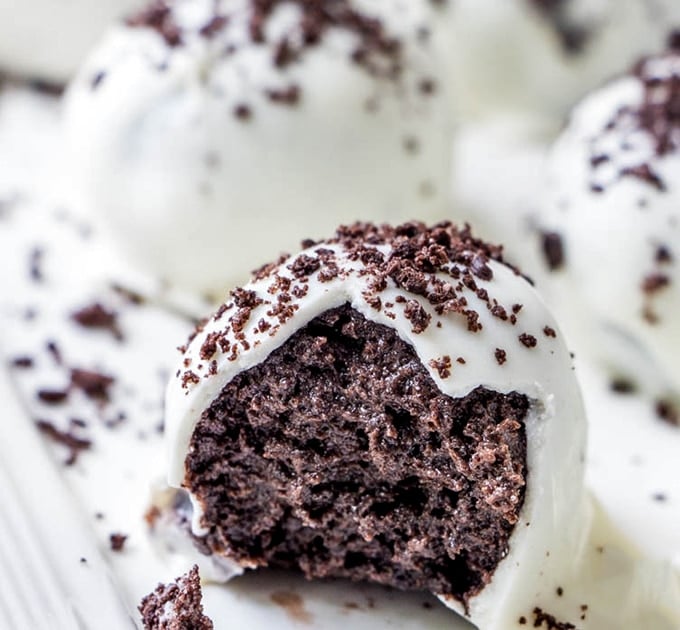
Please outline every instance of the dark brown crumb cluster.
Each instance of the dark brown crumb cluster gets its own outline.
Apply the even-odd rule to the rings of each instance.
[[[41,405],[35,421],[37,429],[48,439],[66,449],[67,456],[63,463],[68,466],[74,465],[83,452],[91,449],[93,444],[89,431],[93,418],[101,422],[108,428],[114,428],[126,420],[127,414],[121,409],[114,409],[111,403],[113,389],[116,385],[116,377],[103,370],[83,367],[71,361],[55,338],[48,338],[35,353],[22,353],[12,359],[9,364],[16,370],[23,372],[38,370],[50,365],[51,373],[59,373],[63,379],[60,385],[30,385],[36,401]],[[66,309],[70,313],[67,320],[72,326],[86,328],[98,333],[110,333],[117,341],[124,341],[117,312],[105,305],[105,301],[125,302],[134,307],[144,301],[135,293],[120,286],[113,286],[107,300],[99,301],[78,308]],[[31,310],[27,322],[38,317],[39,313]],[[85,410],[87,420],[79,416]],[[83,407],[83,397],[90,408]]]
[[[109,539],[110,547],[112,551],[119,552],[123,551],[126,542],[128,537],[127,535],[118,532],[114,532],[110,534]]]
[[[237,375],[203,413],[195,429],[187,456],[185,485],[204,506],[203,524],[211,529],[204,541],[210,549],[247,565],[299,569],[309,578],[341,577],[451,595],[464,603],[488,583],[497,565],[508,552],[508,540],[519,517],[524,497],[526,466],[525,418],[529,408],[529,400],[519,393],[502,394],[479,387],[460,400],[442,394],[411,347],[390,328],[369,321],[346,304],[318,316],[277,349],[264,362]],[[451,356],[438,359],[437,370],[452,370]]]
[[[651,160],[680,150],[680,73],[672,70],[671,63],[666,63],[667,71],[662,74],[658,72],[659,62],[680,60],[680,49],[671,47],[666,53],[646,58],[637,63],[631,73],[642,83],[643,95],[641,104],[637,107],[625,106],[620,108],[604,130],[605,134],[614,131],[621,134],[620,150],[626,152],[632,148],[628,138],[637,131],[644,131],[652,141],[653,153],[649,156],[650,160],[623,167],[619,170],[619,177],[635,177],[662,193],[668,186],[654,169]],[[606,152],[601,152],[595,149],[591,156],[590,163],[595,177],[600,166],[608,164],[612,161],[612,156]],[[590,188],[595,192],[603,192],[606,188],[602,183],[593,183]]]
[[[38,388],[35,393],[37,399],[44,404],[50,406],[61,405],[67,402],[71,394],[75,391],[79,391],[98,405],[105,405],[109,399],[109,389],[114,383],[113,377],[89,370],[75,368],[70,370],[70,384],[64,389]],[[61,429],[52,421],[45,419],[36,420],[36,427],[46,436],[56,443],[65,446],[68,450],[68,456],[64,464],[70,466],[76,463],[80,453],[91,448],[92,444],[91,440],[79,435],[88,424],[79,418],[71,418],[67,429]],[[27,357],[21,357],[18,365],[15,360],[14,365],[23,369],[33,368],[33,360]],[[55,342],[50,342],[49,347],[55,349],[58,358],[57,365],[61,365],[61,357]]]
[[[180,577],[173,583],[164,585],[160,583],[153,592],[143,598],[139,606],[144,630],[213,630],[213,622],[203,613],[202,596],[198,567],[194,566],[188,573]]]
[[[94,303],[79,309],[72,314],[72,319],[85,328],[107,330],[118,340],[122,340],[123,336],[118,324],[117,315],[115,312],[108,309],[99,302]]]
[[[380,20],[366,15],[343,0],[250,0],[248,4],[249,19],[248,28],[249,45],[266,45],[271,51],[271,64],[281,71],[298,62],[321,43],[329,28],[346,30],[356,36],[357,44],[350,53],[351,61],[373,76],[397,82],[401,77],[405,64],[401,41],[389,32]],[[127,20],[128,26],[150,28],[159,33],[171,48],[181,46],[186,35],[173,14],[172,3],[165,0],[155,0],[150,6]],[[268,40],[267,25],[274,12],[284,3],[294,5],[300,10],[300,19],[294,27],[274,40]],[[211,39],[221,32],[228,31],[233,21],[229,9],[224,9],[219,2],[215,2],[214,13],[198,31],[201,36]],[[288,106],[295,106],[303,98],[301,86],[292,83],[284,87],[272,86],[264,89],[264,93],[272,103]],[[431,77],[420,78],[418,93],[426,97],[436,93],[436,83]],[[238,103],[232,112],[239,120],[248,121],[253,115],[252,106],[246,103]],[[225,43],[223,52],[224,56],[233,55],[244,44],[238,37],[232,43]],[[95,89],[101,81],[92,80],[92,85]]]
[[[610,172],[613,166],[637,145],[631,139],[642,131],[651,143],[651,151],[637,163],[624,160],[625,165],[615,166],[614,182],[621,178],[634,177],[660,193],[667,191],[667,183],[655,169],[655,160],[680,150],[680,74],[677,70],[677,64],[680,60],[680,50],[677,46],[677,31],[669,39],[669,50],[662,54],[643,59],[632,69],[632,74],[642,84],[643,92],[641,103],[636,107],[627,106],[620,107],[602,132],[603,138],[614,132],[619,138],[619,147],[614,151],[600,151],[599,146],[600,137],[593,138],[590,158],[591,178],[590,189],[596,193],[604,193],[609,185],[603,182],[600,169],[605,165]],[[646,322],[653,325],[660,321],[660,316],[654,305],[654,299],[670,286],[672,280],[667,267],[674,262],[674,253],[667,244],[661,243],[656,248],[653,255],[653,269],[641,279],[640,288],[644,295],[644,303],[641,315]],[[644,209],[646,200],[642,199],[639,203]]]
[[[542,628],[545,630],[576,630],[576,626],[567,622],[560,622],[552,615],[545,612],[541,609],[537,607],[533,611],[533,622],[530,627],[538,628]],[[521,616],[518,620],[519,625],[529,625],[529,621],[526,616]],[[586,615],[585,614],[588,608],[588,605],[581,605],[581,619],[584,620]]]
[[[72,431],[64,431],[59,429],[51,422],[47,420],[36,420],[36,426],[41,432],[53,441],[66,447],[69,452],[68,459],[64,462],[68,466],[73,465],[82,451],[90,449],[92,444],[90,440],[85,438],[79,437]]]
[[[673,264],[674,258],[669,247],[665,245],[661,245],[656,248],[653,259],[654,270],[646,275],[643,279],[641,285],[641,289],[644,295],[644,302],[642,315],[646,322],[652,325],[658,324],[661,320],[661,316],[655,306],[654,299],[671,286],[671,277],[669,274],[669,266]]]
[[[541,232],[541,241],[543,257],[550,271],[556,271],[560,269],[564,266],[565,256],[563,240],[560,234],[556,232],[549,232]]]
[[[403,68],[400,41],[389,34],[380,20],[364,15],[345,1],[333,0],[319,0],[313,3],[306,0],[251,0],[252,14],[250,25],[250,35],[253,42],[259,44],[266,42],[265,29],[268,20],[276,9],[286,2],[294,4],[300,9],[301,17],[296,32],[285,36],[275,43],[273,60],[276,68],[285,68],[299,60],[307,50],[316,46],[322,41],[325,31],[332,27],[347,30],[358,37],[359,42],[352,54],[352,60],[372,74],[393,78],[398,78]]]
[[[428,228],[423,223],[411,222],[396,227],[361,223],[340,227],[334,238],[310,245],[306,252],[292,259],[283,258],[274,265],[266,265],[256,273],[256,280],[270,282],[264,295],[244,298],[242,288],[232,292],[232,300],[220,308],[212,320],[219,321],[229,314],[223,329],[207,335],[199,352],[201,362],[196,364],[190,357],[177,375],[186,389],[215,374],[210,364],[219,353],[234,361],[244,352],[260,344],[263,337],[276,335],[281,326],[294,316],[307,293],[310,280],[315,279],[323,283],[355,273],[369,281],[362,297],[370,307],[395,320],[397,309],[410,321],[414,333],[421,334],[432,325],[442,326],[442,318],[454,316],[461,319],[470,333],[477,333],[483,329],[479,311],[470,304],[468,297],[471,292],[483,302],[487,311],[494,317],[510,326],[517,326],[522,304],[501,304],[482,283],[494,279],[490,261],[503,262],[502,247],[488,244],[474,237],[467,225],[461,229],[447,221]],[[540,344],[537,336],[527,331],[517,331],[517,345],[531,349]],[[404,291],[392,302],[387,301],[382,294],[390,286]],[[253,311],[266,305],[265,318],[253,322]],[[189,340],[203,330],[207,322],[202,322]],[[423,300],[433,309],[434,315],[423,307]],[[504,358],[512,349],[504,348]],[[358,261],[360,270],[353,269]],[[546,333],[543,338],[554,338]]]
[[[533,627],[536,628],[543,628],[546,630],[576,630],[576,626],[571,623],[558,621],[555,616],[548,613],[537,607],[533,611],[534,620]]]
[[[635,68],[634,73],[643,84],[645,92],[642,104],[638,112],[639,119],[639,126],[651,135],[654,140],[656,154],[662,156],[680,149],[680,74],[671,71],[667,76],[660,76],[653,71],[655,56],[640,62]],[[680,49],[671,49],[664,57],[669,60],[673,59],[677,61]]]
[[[141,27],[150,28],[154,30],[164,39],[168,46],[173,47],[179,46],[182,42],[181,30],[178,24],[175,22],[170,3],[163,0],[153,0],[147,7],[126,20],[126,24],[131,27]]]
[[[29,255],[29,275],[32,281],[39,283],[44,280],[43,264],[44,250],[41,246],[36,246],[31,251]]]
[[[655,411],[658,418],[668,424],[675,426],[680,426],[680,413],[676,405],[670,401],[661,399],[655,402]]]

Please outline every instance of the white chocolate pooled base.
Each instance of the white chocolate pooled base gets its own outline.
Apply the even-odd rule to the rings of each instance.
[[[71,161],[68,165],[75,189],[82,190],[81,204],[93,207],[107,221],[122,251],[146,269],[188,289],[218,292],[245,280],[262,259],[286,251],[296,251],[302,238],[319,238],[341,223],[368,220],[397,222],[412,218],[431,220],[444,217],[448,189],[451,126],[443,78],[427,44],[417,40],[420,26],[428,23],[419,3],[412,6],[393,0],[370,3],[369,15],[390,16],[388,33],[400,35],[404,55],[402,77],[397,81],[375,78],[350,59],[357,40],[345,29],[329,28],[318,45],[305,50],[297,62],[282,70],[273,66],[274,45],[254,45],[249,39],[249,14],[238,1],[222,12],[230,16],[228,28],[210,40],[197,33],[213,14],[213,0],[178,1],[175,20],[185,28],[182,44],[170,48],[158,33],[146,28],[120,28],[112,30],[84,65],[66,97],[66,129]],[[267,32],[282,33],[299,17],[292,5],[283,5],[269,20]],[[294,84],[301,90],[298,105],[274,104],[265,93],[272,88],[285,89]],[[427,97],[418,91],[422,79],[434,79],[437,89]],[[249,108],[250,119],[239,119],[233,111],[242,104]],[[236,42],[238,49],[225,57],[224,49]],[[100,72],[102,77],[95,90],[91,85]],[[170,243],[183,247],[180,255]]]

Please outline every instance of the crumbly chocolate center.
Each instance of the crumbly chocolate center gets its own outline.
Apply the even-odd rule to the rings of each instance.
[[[262,363],[236,376],[204,412],[193,433],[186,465],[185,485],[204,505],[203,524],[211,529],[204,540],[211,550],[244,564],[301,570],[309,578],[339,577],[376,582],[406,590],[427,590],[452,596],[463,602],[486,586],[508,549],[508,541],[523,503],[526,471],[526,436],[523,422],[530,406],[527,397],[518,393],[502,394],[480,387],[458,400],[442,394],[412,348],[390,328],[369,321],[347,304],[314,318]]]

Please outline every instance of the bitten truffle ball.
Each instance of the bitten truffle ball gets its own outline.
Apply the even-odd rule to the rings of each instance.
[[[556,611],[560,606],[552,581],[570,576],[588,527],[583,482],[585,419],[569,356],[555,322],[527,280],[503,262],[501,250],[446,222],[430,228],[416,222],[395,227],[357,224],[339,229],[334,238],[311,244],[302,252],[262,268],[250,283],[239,289],[194,334],[170,383],[166,401],[170,484],[187,489],[193,505],[193,535],[204,551],[220,558],[233,575],[264,566],[299,570],[309,578],[332,577],[368,581],[406,590],[429,590],[484,630],[513,628],[536,609]]]

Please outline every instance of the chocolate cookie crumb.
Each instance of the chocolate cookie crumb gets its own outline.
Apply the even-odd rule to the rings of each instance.
[[[670,284],[670,278],[668,275],[661,273],[651,273],[644,277],[642,284],[642,288],[643,292],[649,295],[653,294],[669,286]]]
[[[560,622],[552,615],[544,612],[541,608],[537,607],[533,610],[534,620],[533,628],[544,628],[547,630],[576,630],[576,626],[567,622]]]
[[[198,569],[195,564],[186,575],[180,577],[172,584],[159,584],[153,592],[143,598],[138,608],[142,618],[144,630],[213,630],[213,622],[203,613],[202,594]]]
[[[69,450],[69,456],[65,463],[68,466],[75,464],[79,455],[82,451],[87,450],[91,447],[92,443],[89,439],[80,438],[69,432],[59,430],[52,422],[45,420],[37,420],[36,423],[37,428],[54,442],[66,446]]]
[[[111,533],[109,537],[111,551],[119,552],[123,550],[126,541],[129,536],[119,533]]]
[[[523,333],[518,336],[520,342],[527,348],[533,348],[537,346],[537,341],[536,337],[527,333]]]
[[[610,386],[611,391],[620,394],[631,394],[635,392],[636,388],[634,383],[626,378],[621,377],[619,378],[615,378],[611,381]]]
[[[112,377],[95,371],[75,368],[71,370],[71,383],[73,387],[80,390],[89,398],[101,402],[108,402],[109,398],[109,389],[116,380]]]
[[[72,319],[84,328],[108,330],[118,340],[122,340],[123,336],[118,326],[117,317],[116,313],[105,308],[102,304],[96,302],[72,313]]]
[[[63,402],[67,399],[68,395],[68,390],[59,390],[41,389],[36,392],[37,398],[42,402],[52,405],[59,404]]]
[[[451,374],[451,370],[452,364],[450,356],[446,355],[436,359],[434,359],[429,362],[429,365],[438,372],[439,376],[443,379],[448,378]]]
[[[128,27],[139,28],[143,27],[150,28],[157,32],[165,41],[168,46],[172,48],[179,46],[182,42],[182,37],[180,28],[175,22],[172,10],[165,0],[153,0],[152,4],[125,20]]]
[[[46,348],[47,352],[51,355],[56,365],[63,366],[63,358],[60,350],[58,344],[53,340],[51,340],[46,343]]]
[[[141,305],[145,303],[146,299],[143,295],[129,288],[123,286],[117,283],[111,283],[111,289],[131,304],[136,305]]]
[[[249,105],[243,104],[237,104],[234,109],[234,114],[237,119],[245,122],[251,120],[253,114],[253,110]]]
[[[671,402],[664,400],[658,400],[655,405],[655,409],[657,417],[668,424],[675,426],[680,426],[680,415],[676,406]]]
[[[34,361],[32,357],[26,356],[21,356],[11,359],[11,365],[16,368],[24,369],[28,369],[34,367]]]
[[[34,247],[29,254],[29,277],[36,283],[44,281],[44,275],[42,266],[44,257],[44,250],[40,247]]]
[[[561,235],[556,232],[542,232],[542,249],[545,261],[550,271],[555,271],[563,267],[565,262],[564,247]]]

